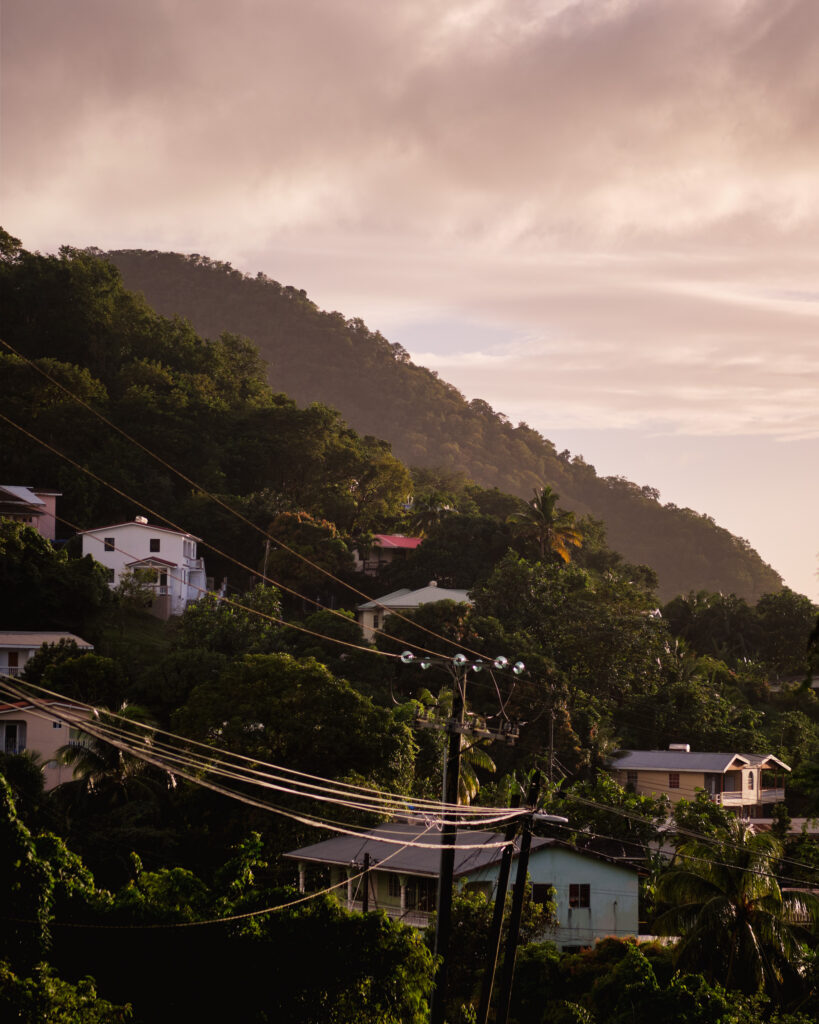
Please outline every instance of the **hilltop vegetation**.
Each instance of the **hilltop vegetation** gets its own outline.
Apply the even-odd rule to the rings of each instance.
[[[702,589],[730,593],[752,600],[781,587],[781,579],[746,542],[718,526],[710,517],[660,501],[657,491],[618,477],[601,477],[582,457],[556,451],[554,444],[524,423],[514,425],[480,398],[470,401],[433,371],[412,364],[406,351],[357,319],[321,310],[299,289],[279,283],[262,274],[252,277],[204,256],[130,250],[106,254],[121,271],[127,287],[143,293],[156,311],[187,318],[204,337],[217,338],[226,330],[252,339],[269,365],[270,384],[300,403],[321,402],[339,410],[347,423],[359,432],[388,440],[396,456],[411,466],[440,468],[447,472],[463,472],[483,488],[496,488],[529,500],[534,489],[549,483],[560,495],[563,506],[581,515],[590,514],[605,523],[609,544],[631,563],[650,565],[659,575],[659,595],[664,599]]]

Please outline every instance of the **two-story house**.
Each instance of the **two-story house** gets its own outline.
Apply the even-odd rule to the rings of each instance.
[[[693,801],[698,790],[705,790],[713,800],[745,817],[769,817],[772,806],[783,801],[785,792],[785,775],[791,768],[773,755],[731,753],[693,752],[688,744],[673,744],[666,750],[619,750],[610,761],[609,769],[619,783],[639,794],[657,796],[664,793],[674,804],[683,797]]]
[[[298,864],[300,891],[305,891],[308,866],[328,866],[331,882],[349,910],[362,910],[363,884],[368,885],[368,906],[417,927],[425,927],[436,908],[437,888],[440,860],[440,833],[416,822],[395,822],[382,825],[361,836],[338,836],[284,855]],[[557,905],[557,924],[544,935],[565,950],[591,946],[597,938],[608,936],[628,937],[638,935],[638,878],[636,869],[597,853],[581,850],[554,838],[533,837],[528,868],[535,901],[546,902],[553,894]],[[494,899],[500,864],[502,835],[491,831],[465,830],[457,833],[454,873],[456,883]],[[371,867],[366,882],[360,876],[367,853]],[[514,882],[517,858],[513,860],[509,886]]]
[[[149,523],[145,517],[139,516],[131,521],[81,532],[83,556],[89,554],[108,569],[110,587],[116,587],[127,573],[131,573],[152,590],[151,610],[157,617],[165,619],[182,613],[187,605],[203,596],[208,589],[204,560],[198,556],[197,545],[201,539],[187,533]]]
[[[45,790],[49,790],[64,782],[71,781],[73,770],[59,761],[58,752],[61,747],[74,744],[81,745],[87,742],[88,737],[75,726],[67,723],[63,717],[67,713],[71,718],[86,717],[87,711],[69,701],[47,701],[44,706],[36,706],[24,700],[0,704],[0,752],[13,755],[27,753],[38,756],[43,772]]]
[[[366,551],[355,548],[352,553],[356,571],[369,575],[374,576],[398,559],[404,558],[410,552],[415,550],[423,542],[421,537],[409,537],[399,534],[374,534],[372,544]]]
[[[472,604],[467,591],[439,587],[436,581],[431,581],[428,586],[414,591],[407,588],[400,589],[377,599],[357,605],[357,620],[362,628],[364,639],[371,642],[375,631],[380,629],[388,616],[395,612],[404,613],[414,611],[423,604],[428,604],[446,600],[462,603]]]

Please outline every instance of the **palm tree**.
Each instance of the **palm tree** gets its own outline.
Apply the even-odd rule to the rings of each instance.
[[[680,967],[702,972],[710,979],[747,992],[765,989],[774,994],[788,974],[799,975],[798,960],[800,937],[806,937],[806,926],[817,920],[819,905],[811,893],[782,892],[773,872],[782,854],[782,843],[769,833],[756,833],[752,826],[734,818],[721,831],[716,844],[695,837],[679,845],[679,862],[660,878],[657,889],[659,900],[673,905],[654,922],[658,934],[680,935],[674,956]]]
[[[574,513],[561,509],[557,505],[559,495],[547,484],[539,491],[535,489],[533,499],[526,508],[509,516],[507,521],[513,526],[520,537],[535,543],[540,559],[543,560],[548,552],[553,553],[565,562],[571,561],[571,547],[580,548],[584,539],[582,533],[575,524]]]

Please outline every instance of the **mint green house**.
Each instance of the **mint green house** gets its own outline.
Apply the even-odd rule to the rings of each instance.
[[[284,854],[298,865],[300,891],[305,891],[309,867],[326,866],[340,899],[350,910],[361,910],[366,883],[369,909],[380,910],[411,925],[425,928],[435,908],[440,853],[437,847],[441,835],[416,822],[384,824],[361,836],[340,836]],[[591,946],[597,939],[609,936],[625,937],[638,935],[638,878],[636,869],[598,853],[578,850],[558,839],[533,837],[528,868],[535,901],[546,902],[553,888],[557,905],[557,925],[542,936],[565,950]],[[496,832],[464,830],[458,833],[455,860],[455,884],[482,892],[494,900],[500,863],[502,836]],[[359,877],[368,853],[370,868],[366,881]],[[513,858],[510,886],[514,883],[518,857]]]

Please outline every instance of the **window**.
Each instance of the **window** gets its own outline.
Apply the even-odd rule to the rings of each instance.
[[[534,883],[532,886],[532,903],[538,905],[543,906],[549,903],[552,899],[554,894],[554,890],[552,885],[548,883]]]
[[[571,883],[569,887],[569,904],[570,908],[588,908],[590,905],[590,884],[582,883],[583,884]]]
[[[156,553],[160,551],[160,538],[149,538],[149,551],[152,553]]]
[[[373,613],[373,624],[372,628],[375,630],[379,630],[380,619],[378,613]]]
[[[679,772],[670,772],[668,776],[668,785],[669,789],[680,789],[680,776]]]
[[[115,538],[111,537],[105,537],[104,540],[104,551],[109,552],[113,552],[115,549]]]
[[[754,776],[753,772],[748,772],[748,788],[752,790],[754,789]]]
[[[634,787],[637,785],[638,779],[638,772],[635,770],[627,770],[626,775],[626,782],[627,786]]]
[[[391,898],[400,899],[401,891],[399,876],[394,874],[388,874],[388,893]]]
[[[62,722],[56,721],[52,721],[52,728],[55,729],[61,729],[62,727]]]
[[[113,567],[106,567],[106,578],[108,583],[111,584],[115,582],[115,571]]]

